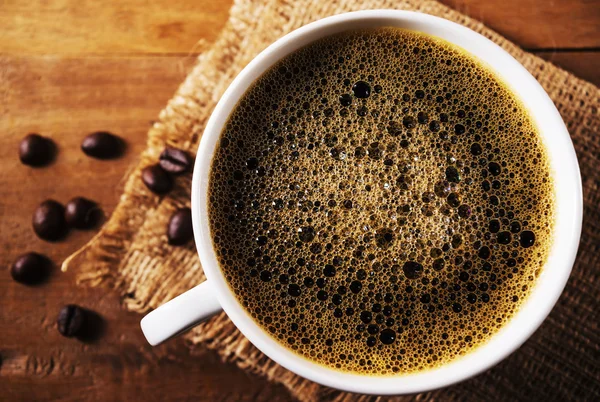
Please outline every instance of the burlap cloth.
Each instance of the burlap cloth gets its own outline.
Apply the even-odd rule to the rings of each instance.
[[[94,286],[109,285],[122,295],[126,309],[143,313],[205,280],[194,246],[174,248],[167,244],[165,228],[170,215],[178,207],[189,206],[191,175],[178,178],[176,188],[168,196],[160,197],[149,192],[139,179],[142,167],[156,162],[166,144],[183,148],[194,154],[208,118],[221,95],[235,76],[255,55],[281,36],[307,23],[333,14],[362,9],[388,8],[414,10],[443,17],[464,25],[486,36],[507,50],[535,76],[554,101],[566,123],[577,151],[582,174],[585,204],[584,223],[578,258],[569,282],[559,302],[541,328],[527,343],[509,358],[488,372],[461,384],[434,392],[397,399],[438,400],[492,399],[497,400],[600,400],[599,324],[600,272],[600,156],[599,117],[600,89],[519,48],[480,23],[435,1],[411,0],[397,1],[373,0],[333,3],[323,0],[294,1],[274,0],[237,0],[231,10],[229,20],[216,42],[198,57],[197,64],[149,131],[147,148],[141,156],[139,164],[129,175],[118,207],[98,235],[82,250],[65,263],[65,269],[71,266],[79,272],[78,279],[82,284]],[[376,398],[337,392],[300,378],[271,361],[245,339],[223,313],[185,335],[191,346],[201,343],[242,368],[283,384],[300,400],[362,401]]]

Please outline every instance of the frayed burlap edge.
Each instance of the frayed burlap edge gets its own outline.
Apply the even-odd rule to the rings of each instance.
[[[191,176],[179,177],[174,191],[162,198],[149,192],[140,180],[141,168],[156,162],[161,151],[167,145],[183,148],[194,154],[206,122],[219,98],[234,77],[256,54],[282,35],[309,22],[334,14],[362,9],[387,8],[413,10],[435,15],[460,23],[484,35],[507,50],[540,80],[563,114],[575,141],[587,141],[586,131],[598,129],[598,106],[599,89],[520,49],[480,23],[434,1],[409,0],[405,1],[348,1],[339,4],[315,0],[299,2],[276,0],[238,0],[232,7],[229,20],[216,42],[198,57],[197,63],[149,131],[147,148],[141,155],[139,164],[129,175],[118,206],[99,234],[82,249],[65,261],[63,269],[73,267],[78,270],[78,282],[90,286],[106,285],[116,289],[122,296],[127,309],[142,313],[154,308],[205,279],[193,245],[181,248],[167,246],[165,228],[170,215],[178,207],[189,206]],[[235,363],[242,368],[283,384],[300,400],[362,401],[374,398],[334,391],[305,380],[286,370],[269,359],[249,343],[224,314],[220,314],[187,334],[186,339],[192,345],[201,343],[217,351],[226,360]],[[590,151],[599,149],[597,139],[584,145],[591,150],[579,161],[592,169],[599,163]],[[462,399],[468,396],[458,391],[445,393],[447,399]],[[412,398],[427,400],[436,399],[436,392]],[[577,114],[591,117],[589,122],[577,122]]]

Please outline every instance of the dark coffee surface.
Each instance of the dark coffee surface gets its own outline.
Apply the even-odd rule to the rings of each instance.
[[[375,374],[407,373],[434,367],[456,358],[488,340],[514,313],[527,296],[546,259],[551,239],[554,205],[548,161],[534,125],[519,102],[490,71],[457,48],[441,40],[406,31],[388,28],[343,34],[319,41],[290,55],[260,78],[247,92],[229,118],[213,161],[210,186],[210,214],[212,234],[222,270],[242,304],[264,329],[283,344],[311,360],[346,371]]]

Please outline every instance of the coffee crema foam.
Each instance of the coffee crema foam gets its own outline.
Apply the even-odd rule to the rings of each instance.
[[[281,344],[312,361],[341,371],[378,375],[415,372],[443,365],[485,343],[512,317],[529,294],[549,254],[554,215],[554,198],[549,162],[537,130],[523,105],[490,70],[459,48],[440,39],[393,27],[349,32],[319,40],[287,56],[258,79],[242,97],[225,126],[212,163],[209,190],[210,227],[220,267],[241,304],[261,327]]]

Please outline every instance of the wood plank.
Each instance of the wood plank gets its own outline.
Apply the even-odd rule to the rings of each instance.
[[[566,70],[571,72],[577,76],[594,84],[600,87],[600,51],[579,51],[575,52],[547,51],[543,51],[534,53],[541,57]]]
[[[137,53],[167,53],[186,54],[195,49],[198,39],[212,41],[226,21],[231,1],[159,0],[148,2],[144,0],[124,0],[116,2],[103,2],[68,0],[54,1],[34,0],[26,2],[15,0],[4,0],[0,9],[0,24],[3,28],[0,37],[0,53],[58,54]],[[550,3],[533,0],[504,0],[501,4],[484,0],[441,0],[446,4],[482,21],[510,39],[527,48],[600,48],[600,8],[594,0],[556,0]]]
[[[74,286],[74,273],[63,274],[56,272],[48,283],[34,288],[29,288],[7,280],[5,276],[0,281],[0,302],[2,306],[0,341],[0,355],[2,360],[0,388],[4,401],[155,401],[199,400],[212,401],[291,401],[285,389],[245,373],[231,364],[223,364],[215,352],[199,349],[192,356],[180,338],[154,349],[146,343],[139,328],[139,315],[132,313],[126,313],[120,306],[116,295],[103,289],[79,288]],[[62,304],[74,302],[101,314],[105,328],[100,338],[91,342],[63,338],[55,328],[56,315]]]
[[[504,0],[500,2],[485,0],[439,0],[443,3],[463,13],[480,21],[517,44],[527,49],[582,48],[600,48],[600,7],[597,1],[591,0],[556,0],[551,2],[535,0]]]
[[[56,1],[34,0],[30,1],[10,0],[2,0],[0,8],[0,25],[2,29],[0,36],[0,53],[54,54],[141,53],[164,53],[187,54],[194,50],[199,40],[212,41],[226,22],[232,1],[158,0],[153,1],[141,0],[102,1],[84,0],[62,0]]]
[[[110,57],[0,56],[0,133],[2,137],[0,187],[0,265],[7,268],[19,254],[31,250],[47,254],[57,264],[91,238],[95,231],[73,231],[64,241],[53,243],[43,242],[34,235],[30,225],[32,211],[39,202],[50,197],[66,203],[73,196],[82,195],[97,201],[109,216],[119,199],[121,179],[144,147],[149,121],[155,118],[185,76],[194,57]],[[214,352],[199,350],[192,356],[181,339],[156,348],[147,345],[139,328],[139,315],[125,312],[116,294],[110,290],[77,287],[75,283],[76,269],[63,275],[56,265],[47,283],[32,288],[13,282],[6,268],[0,279],[0,377],[0,399],[31,401],[170,400],[201,400],[286,401],[290,395],[282,388],[247,374],[230,364],[224,365]],[[67,303],[76,303],[98,313],[102,318],[104,330],[97,340],[85,342],[64,338],[56,331],[55,322],[59,309]],[[54,139],[60,149],[56,161],[46,168],[33,169],[19,163],[17,151],[19,140],[33,130]],[[114,161],[99,161],[86,157],[79,149],[81,138],[92,130],[112,130],[128,142],[128,150],[122,158]]]

